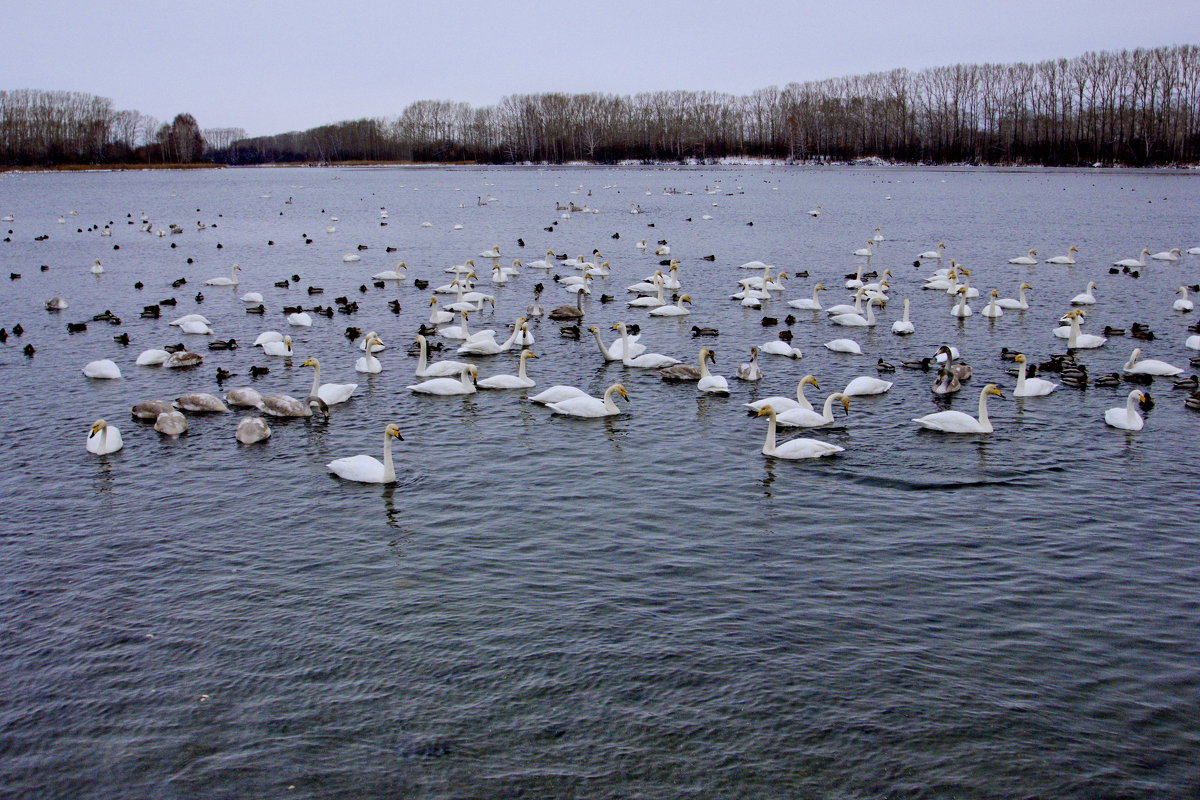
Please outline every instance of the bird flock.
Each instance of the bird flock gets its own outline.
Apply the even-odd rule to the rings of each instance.
[[[817,279],[789,264],[781,268],[758,260],[720,264],[714,255],[695,255],[696,261],[717,263],[698,280],[680,257],[686,246],[650,237],[627,244],[618,233],[586,255],[545,250],[541,258],[524,261],[506,257],[496,243],[453,265],[427,263],[415,270],[402,261],[365,279],[349,272],[333,307],[303,302],[326,291],[310,284],[295,304],[268,310],[261,290],[237,294],[245,314],[281,313],[285,326],[260,333],[248,348],[266,360],[281,359],[314,370],[311,386],[303,397],[231,385],[222,395],[190,391],[170,400],[145,400],[132,406],[132,417],[150,422],[160,436],[186,435],[189,415],[227,414],[231,407],[253,411],[231,427],[232,437],[245,446],[266,441],[273,434],[268,419],[352,413],[358,382],[322,383],[322,360],[297,350],[291,333],[309,328],[322,318],[355,314],[374,288],[403,294],[387,305],[398,315],[402,304],[429,308],[414,327],[378,331],[346,326],[345,337],[361,353],[351,368],[362,376],[412,369],[408,392],[443,397],[469,395],[481,390],[522,392],[520,397],[561,417],[598,418],[633,412],[637,403],[622,379],[594,397],[568,380],[540,390],[537,377],[560,372],[540,361],[530,323],[558,322],[558,337],[598,351],[602,362],[619,362],[630,377],[649,370],[669,384],[691,384],[697,394],[727,397],[791,369],[805,356],[791,333],[798,315],[830,334],[819,346],[833,353],[864,355],[861,342],[846,333],[879,326],[889,305],[901,305],[903,314],[885,326],[898,338],[917,332],[909,311],[915,303],[930,308],[941,295],[943,311],[963,324],[977,312],[971,301],[988,298],[977,313],[994,324],[1007,313],[1020,315],[1037,302],[1062,304],[1058,326],[1045,332],[1047,345],[1061,348],[1042,362],[1005,347],[999,358],[1012,363],[1013,397],[1041,398],[1065,386],[1136,384],[1123,406],[1096,413],[1107,427],[1139,431],[1154,400],[1145,385],[1155,378],[1176,378],[1172,386],[1186,390],[1185,406],[1200,410],[1196,376],[1178,378],[1186,370],[1133,349],[1118,372],[1092,376],[1081,353],[1113,345],[1119,335],[1150,342],[1159,337],[1145,325],[1084,331],[1090,313],[1111,301],[1092,280],[1067,301],[1037,298],[1040,268],[1076,265],[1080,248],[1041,261],[1036,248],[1007,261],[1030,269],[1008,298],[996,286],[980,292],[978,270],[947,256],[946,241],[920,253],[900,253],[876,227],[863,246],[830,260]],[[816,376],[806,373],[796,385],[795,397],[773,396],[745,404],[750,418],[767,417],[763,455],[783,460],[834,456],[845,448],[809,437],[777,441],[779,428],[817,429],[842,424],[834,412],[839,405],[844,420],[854,398],[888,393],[895,384],[883,377],[897,366],[880,356],[876,376],[860,375],[827,396],[818,411],[805,396],[805,387],[821,388]],[[699,346],[694,363],[653,350],[642,328],[651,318],[677,318],[696,339],[719,341],[718,328],[691,323],[693,296],[732,302],[761,317],[763,328],[779,327],[779,314],[786,314],[783,330],[750,350],[731,378],[719,374],[714,347]],[[198,341],[208,350],[237,350],[237,340],[216,338],[223,322],[193,311],[167,322],[189,343],[143,349],[130,364],[190,374],[204,365]],[[976,372],[954,346],[943,345],[924,357],[899,363],[902,368],[928,372],[932,399],[955,396]],[[988,399],[1004,396],[999,375],[979,388],[975,416],[958,410],[940,410],[911,420],[919,428],[950,434],[991,434]],[[393,420],[383,420],[383,461],[365,454],[335,460],[326,467],[344,481],[394,483],[393,441],[404,439]],[[1200,248],[1141,251],[1137,257],[1108,261],[1110,273],[1137,277],[1155,261],[1195,271]],[[1189,323],[1196,287],[1181,273],[1175,299],[1162,297],[1179,319],[1180,330],[1160,334],[1180,338],[1188,349],[1200,351],[1200,327]],[[300,291],[300,274],[275,281],[267,265],[251,270],[234,263],[203,286],[241,292],[243,279]],[[119,428],[102,418],[90,425],[85,450],[98,456],[122,450],[125,440]],[[88,381],[121,380],[121,364],[103,357],[81,366]],[[67,325],[68,336],[98,322],[119,325],[120,318],[108,311]],[[183,234],[184,226],[155,227],[144,213],[138,231],[161,237]],[[174,297],[142,307],[140,317],[155,320],[178,302]],[[399,365],[386,349],[404,344],[417,359],[415,368]],[[45,313],[62,315],[72,304],[61,294],[45,301]],[[492,356],[517,353],[515,373],[496,370]],[[510,326],[471,330],[486,316],[513,320]],[[99,280],[114,280],[97,257],[86,268]],[[376,244],[360,244],[341,261],[351,266]],[[570,202],[560,219],[600,210]],[[326,368],[349,375],[350,361],[326,359]],[[0,340],[24,333],[16,324],[0,331]],[[847,257],[858,260],[852,273],[834,266]],[[268,376],[271,367],[252,365],[251,378]],[[111,239],[112,223],[87,230]],[[234,379],[228,369],[217,370],[218,385]],[[329,216],[326,234],[336,234],[338,217]],[[539,337],[555,333],[549,323],[539,328]],[[819,219],[823,207],[815,205],[807,217]],[[888,267],[876,271],[874,259],[887,259]],[[389,214],[380,208],[380,226],[387,227]],[[525,235],[515,238],[517,249],[525,247]],[[37,350],[29,343],[24,352],[31,359]],[[113,338],[127,346],[128,333]],[[211,228],[198,220],[197,233]]]

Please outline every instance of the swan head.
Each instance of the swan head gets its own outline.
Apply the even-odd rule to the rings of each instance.
[[[537,359],[538,355],[531,351],[527,349],[522,351],[521,356],[522,359],[528,359],[530,358]]]
[[[1030,285],[1026,283],[1022,283],[1021,287],[1019,288],[1024,289],[1031,289],[1034,288]]]
[[[773,418],[776,416],[776,412],[774,408],[770,405],[766,405],[759,409],[756,415],[757,417],[768,416]]]
[[[789,276],[786,272],[780,272],[776,277],[776,281],[786,278],[790,277]]]
[[[433,296],[430,301],[430,305],[435,307],[438,303],[437,297]]]
[[[994,289],[992,289],[990,293],[990,294],[993,298],[998,296],[998,290]]]
[[[1074,246],[1071,246],[1068,252],[1078,252],[1078,248]]]
[[[1032,256],[1036,256],[1038,251],[1030,249],[1032,250],[1028,251],[1028,255]]]
[[[982,394],[985,396],[993,395],[998,397],[1003,398],[1004,396],[998,386],[994,384],[989,384],[984,387]]]
[[[686,302],[690,304],[692,303],[692,298],[688,295],[684,295],[679,298],[679,302],[682,306],[682,303]]]
[[[819,284],[814,287],[814,292],[816,292],[826,290],[825,286],[821,284]]]
[[[98,432],[103,430],[107,428],[107,422],[103,419],[97,419],[91,427],[90,436],[94,435]]]
[[[701,360],[707,359],[712,361],[715,365],[715,353],[708,348],[703,348],[700,352]]]
[[[1024,354],[1017,354],[1013,359],[1015,363],[1025,364],[1027,360]]]
[[[1137,402],[1142,406],[1146,408],[1152,407],[1153,401],[1149,394],[1141,390],[1135,390],[1130,396],[1137,395]]]
[[[242,269],[239,264],[234,264],[232,268],[235,271],[241,271]]]
[[[627,392],[623,384],[618,383],[612,386],[609,391],[619,395],[623,398],[629,400]]]
[[[617,330],[623,332],[627,329],[623,322],[617,322],[619,323],[614,323],[611,327],[612,330]]]
[[[319,362],[317,358],[313,357],[309,357],[299,366],[304,367],[319,367]]]
[[[470,377],[473,384],[477,382],[478,370],[473,364],[467,368],[466,372]]]
[[[752,347],[750,351],[751,357],[752,359],[758,356],[760,350],[756,347]]]
[[[820,387],[816,377],[810,374],[803,376],[799,383],[800,386],[806,385],[810,385],[819,390]]]
[[[289,351],[292,349],[292,340],[290,335],[285,335],[283,339],[284,344]]]

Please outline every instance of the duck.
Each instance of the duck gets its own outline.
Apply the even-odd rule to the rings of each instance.
[[[832,424],[835,421],[832,410],[834,402],[840,402],[847,414],[851,401],[851,397],[842,392],[834,392],[827,397],[820,413],[810,409],[795,408],[777,413],[777,421],[779,425],[786,427],[820,427]]]
[[[757,416],[768,416],[767,434],[762,449],[763,456],[794,460],[831,456],[844,451],[843,447],[808,438],[795,438],[780,444],[776,444],[776,428],[778,421],[776,410],[768,404],[757,412]]]
[[[1022,282],[1019,286],[1018,291],[1018,298],[1001,298],[996,300],[996,305],[1003,309],[1016,310],[1027,310],[1029,306],[1025,295],[1025,291],[1034,288],[1027,283]]]
[[[619,395],[628,401],[629,397],[625,388],[621,383],[613,383],[605,392],[602,398],[597,398],[587,395],[569,397],[558,401],[545,403],[547,407],[559,414],[589,418],[595,418],[620,414],[620,409],[613,400],[613,395]]]
[[[1029,250],[1026,255],[1007,260],[1009,264],[1020,265],[1036,265],[1038,262],[1035,257],[1037,254],[1036,250]]]
[[[1135,389],[1128,394],[1126,406],[1111,408],[1105,411],[1104,418],[1106,424],[1115,428],[1132,431],[1141,431],[1144,426],[1144,420],[1138,411],[1138,407],[1147,405],[1149,396],[1141,390]]]
[[[868,376],[859,376],[851,379],[841,393],[849,397],[875,395],[885,393],[893,387],[895,383]]]
[[[206,285],[217,286],[235,286],[239,284],[237,274],[242,268],[237,264],[233,264],[231,270],[231,276],[227,278],[222,276],[208,279],[205,282]]]
[[[680,363],[678,359],[656,353],[643,353],[635,357],[630,356],[631,351],[627,326],[621,322],[613,324],[612,328],[618,330],[621,334],[624,345],[622,362],[623,366],[652,369],[661,369],[665,367]]]
[[[476,392],[477,368],[473,365],[468,365],[460,371],[458,379],[448,378],[435,378],[405,387],[416,393],[449,396],[472,394]]]
[[[1025,397],[1044,396],[1049,394],[1058,388],[1058,384],[1043,379],[1026,377],[1026,357],[1022,354],[1017,354],[1014,360],[1019,366],[1016,386],[1012,393],[1014,397]]]
[[[1074,305],[1093,305],[1097,302],[1093,292],[1097,284],[1093,281],[1089,281],[1083,293],[1075,295],[1069,302]]]
[[[1160,360],[1150,359],[1139,360],[1142,353],[1141,348],[1134,348],[1128,360],[1123,367],[1123,373],[1172,377],[1182,374],[1183,370]]]
[[[263,441],[270,437],[272,432],[266,421],[261,417],[245,417],[240,420],[235,432],[235,437],[241,444],[252,444]]]
[[[330,383],[320,384],[320,361],[314,357],[309,357],[302,363],[300,367],[314,367],[313,383],[309,394],[320,398],[328,406],[343,403],[351,397],[358,384],[338,384]]]
[[[980,392],[977,418],[960,411],[950,410],[929,414],[912,420],[923,428],[946,433],[993,433],[993,427],[988,416],[986,403],[989,396],[997,396],[1003,398],[1004,396],[996,384],[987,384]]]
[[[1186,312],[1190,312],[1194,310],[1194,302],[1189,298],[1187,286],[1181,286],[1175,292],[1182,294],[1181,298],[1174,301],[1172,308],[1176,311]]]
[[[1071,246],[1066,255],[1049,258],[1044,261],[1048,264],[1073,265],[1077,262],[1072,255],[1078,251],[1077,247]]]
[[[906,297],[903,302],[903,311],[902,318],[893,322],[891,329],[892,333],[896,335],[912,335],[915,331],[915,326],[910,320],[910,300]]]
[[[85,444],[87,452],[98,455],[103,455],[117,452],[123,448],[123,441],[120,430],[116,426],[108,425],[104,419],[97,419],[92,425]]]
[[[805,310],[822,310],[822,306],[818,296],[820,291],[826,290],[825,286],[821,284],[817,284],[814,288],[811,298],[804,298],[788,301],[787,305],[793,308]]]
[[[336,459],[325,465],[328,470],[344,480],[362,483],[390,484],[396,482],[396,476],[392,453],[392,438],[403,440],[399,427],[394,424],[388,424],[384,431],[384,450],[382,462],[369,455],[362,454]]]
[[[503,374],[491,376],[477,381],[477,387],[481,389],[510,389],[531,388],[536,385],[535,381],[527,376],[526,365],[527,359],[539,357],[530,350],[524,348],[520,354],[518,371],[517,375]]]
[[[1200,377],[1194,374],[1186,378],[1181,378],[1173,381],[1173,388],[1180,389],[1194,390],[1200,387]]]
[[[110,359],[101,359],[89,362],[81,369],[83,373],[87,378],[100,379],[120,379],[122,376],[118,365]]]
[[[756,347],[752,347],[750,352],[751,356],[751,360],[740,364],[736,372],[736,377],[740,380],[751,382],[760,381],[763,377],[763,373],[758,364],[759,349]]]
[[[813,410],[811,403],[804,394],[804,387],[809,384],[820,391],[820,387],[816,377],[810,374],[802,377],[796,386],[796,399],[779,396],[772,396],[756,401],[743,404],[747,408],[756,412],[767,406],[772,406],[780,413],[797,408]]]
[[[230,410],[217,396],[207,393],[192,393],[177,397],[173,404],[175,409],[194,412],[209,412],[226,413]]]
[[[167,436],[176,437],[188,431],[188,424],[185,416],[178,411],[172,410],[158,414],[154,426],[154,430]]]

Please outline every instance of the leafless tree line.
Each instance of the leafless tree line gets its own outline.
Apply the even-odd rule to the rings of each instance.
[[[509,95],[495,105],[476,108],[461,102],[422,100],[407,106],[399,116],[332,123],[303,131],[249,139],[237,128],[201,130],[189,114],[163,125],[134,111],[115,111],[110,100],[80,93],[27,91],[0,92],[0,159],[5,163],[214,160],[224,163],[379,161],[590,162],[703,160],[742,156],[800,160],[847,160],[870,157],[917,163],[1164,164],[1200,161],[1200,46],[1178,46],[1088,54],[1033,64],[954,65],[913,72],[904,69],[768,88],[743,96],[715,92],[667,91],[621,96],[594,93]]]

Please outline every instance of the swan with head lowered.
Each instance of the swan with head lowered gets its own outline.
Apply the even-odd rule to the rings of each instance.
[[[523,349],[520,355],[518,373],[514,375],[508,374],[498,374],[477,381],[477,387],[481,389],[509,389],[530,388],[536,385],[535,381],[527,376],[526,367],[526,361],[530,358],[538,358],[538,356],[528,349]]]
[[[840,402],[847,414],[850,404],[850,397],[844,393],[834,392],[827,397],[821,413],[811,409],[795,408],[777,413],[777,421],[780,426],[789,427],[820,427],[830,425],[835,421],[832,411],[834,402]]]
[[[1134,389],[1128,395],[1126,405],[1122,407],[1109,408],[1104,415],[1105,423],[1112,427],[1132,431],[1140,431],[1144,426],[1144,421],[1138,410],[1138,406],[1147,404],[1148,397],[1142,390]]]
[[[622,384],[617,383],[608,387],[601,399],[586,395],[570,397],[560,401],[546,403],[547,407],[558,413],[571,416],[595,418],[620,414],[620,409],[612,399],[614,394],[618,394],[628,401],[628,393]]]
[[[843,447],[807,438],[795,438],[778,445],[776,441],[776,428],[778,420],[776,411],[771,405],[766,405],[757,412],[757,416],[768,416],[767,434],[762,449],[763,456],[794,460],[829,456],[844,451]]]
[[[340,404],[349,399],[357,387],[357,384],[320,384],[320,362],[316,357],[311,357],[302,362],[301,367],[314,367],[314,377],[312,386],[309,395],[318,397],[328,405]]]
[[[384,432],[384,457],[382,462],[371,456],[363,454],[337,459],[326,465],[328,470],[344,480],[366,483],[395,483],[396,477],[392,454],[392,438],[404,440],[397,425],[389,423]]]
[[[1004,397],[999,388],[994,384],[988,384],[980,392],[977,418],[960,411],[950,410],[930,414],[912,420],[922,427],[934,431],[950,433],[992,433],[993,428],[987,413],[986,399],[992,395]]]
[[[1129,374],[1137,374],[1155,376],[1165,376],[1172,377],[1181,374],[1183,370],[1164,361],[1153,359],[1140,359],[1142,352],[1141,348],[1135,348],[1123,368],[1123,372]]]
[[[622,338],[624,355],[622,359],[622,365],[629,367],[652,369],[659,369],[680,363],[678,359],[656,353],[643,353],[635,357],[628,355],[632,352],[627,327],[622,321],[614,324],[612,328],[619,331]]]

